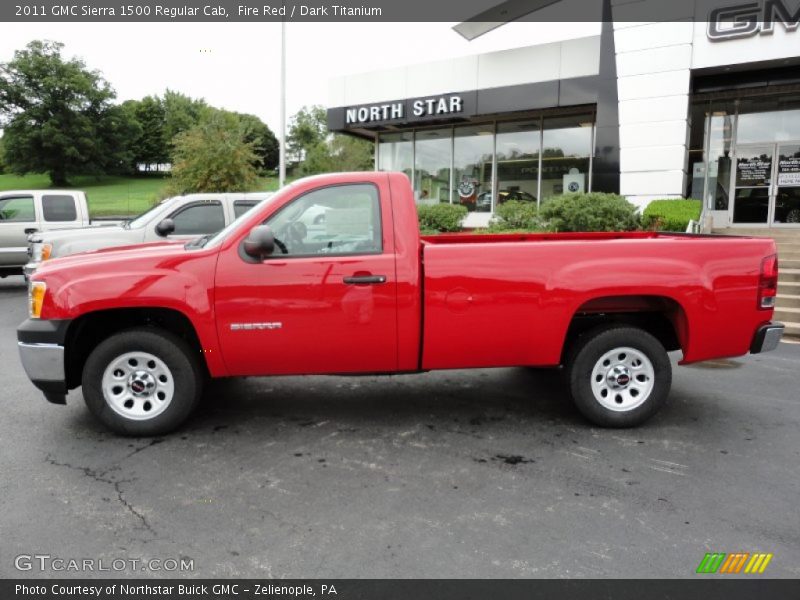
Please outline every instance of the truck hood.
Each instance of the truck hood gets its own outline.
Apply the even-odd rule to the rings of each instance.
[[[52,230],[32,234],[32,239],[37,240],[43,240],[49,243],[57,242],[56,243],[78,239],[84,239],[103,236],[104,237],[117,231],[127,231],[118,224],[105,224],[101,225],[95,225],[87,227]]]
[[[190,251],[185,249],[186,240],[167,240],[150,243],[110,247],[52,259],[42,263],[36,271],[36,276],[41,275],[47,275],[55,271],[93,265],[102,265],[102,270],[106,271],[113,270],[115,263],[123,264],[132,261],[156,261],[182,255]]]

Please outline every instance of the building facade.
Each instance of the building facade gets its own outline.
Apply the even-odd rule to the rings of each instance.
[[[540,203],[565,192],[602,191],[619,192],[641,207],[656,198],[698,198],[716,227],[800,227],[800,7],[791,5],[782,13],[780,7],[797,0],[770,0],[768,6],[780,9],[765,21],[763,0],[734,16],[709,9],[709,21],[690,20],[655,23],[603,22],[601,35],[337,78],[332,81],[328,117],[330,130],[375,140],[375,168],[405,172],[411,180],[419,203],[457,202],[469,208],[468,226],[484,226],[499,203],[512,199]]]

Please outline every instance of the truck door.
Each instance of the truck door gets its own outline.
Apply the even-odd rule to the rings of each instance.
[[[38,229],[33,194],[0,194],[0,267],[15,267],[24,265],[27,261],[27,235],[26,230],[34,230]]]
[[[168,239],[189,240],[203,235],[216,233],[225,227],[225,213],[222,203],[218,200],[212,200],[208,199],[187,203],[164,217],[173,220],[175,228],[167,237]],[[145,241],[160,241],[164,239],[157,232],[157,223],[148,229]]]
[[[221,253],[217,265],[215,288],[216,321],[224,360],[232,375],[312,373],[387,372],[397,370],[396,278],[392,218],[388,184],[359,183],[327,186],[301,192],[266,220],[275,235],[275,252],[264,261],[250,262],[237,246]]]

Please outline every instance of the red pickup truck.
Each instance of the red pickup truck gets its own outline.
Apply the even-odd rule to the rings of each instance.
[[[520,366],[565,367],[569,389],[578,409],[596,425],[625,427],[642,423],[662,406],[671,386],[671,364],[666,351],[682,350],[682,363],[768,351],[777,346],[784,327],[771,321],[777,285],[777,250],[772,240],[647,232],[420,236],[413,194],[407,178],[401,173],[362,172],[318,176],[297,181],[217,234],[186,243],[164,242],[96,251],[48,261],[34,274],[30,289],[30,317],[18,329],[19,351],[29,379],[54,403],[64,403],[68,390],[81,386],[88,409],[111,429],[122,434],[155,435],[175,429],[192,413],[207,378],[301,374],[407,373],[441,369]]]

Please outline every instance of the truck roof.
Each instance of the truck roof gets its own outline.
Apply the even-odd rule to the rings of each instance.
[[[0,194],[4,195],[13,194],[28,194],[39,193],[62,194],[85,194],[85,192],[81,190],[53,189],[48,188],[46,189],[32,189],[10,190],[4,190],[0,191]]]

